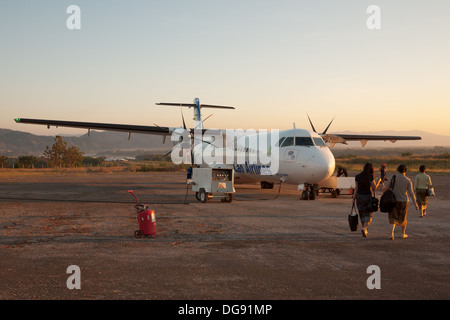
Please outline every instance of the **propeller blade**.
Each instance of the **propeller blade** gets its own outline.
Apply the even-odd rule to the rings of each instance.
[[[198,124],[194,129],[195,130],[196,129],[201,125],[209,118],[214,114],[212,114],[210,115],[201,121],[202,122]]]
[[[313,131],[317,133],[316,129],[315,129],[311,120],[308,114],[307,113],[308,119],[313,130]]]
[[[187,130],[185,122],[183,113],[180,105],[181,116],[182,115],[183,128]]]
[[[163,155],[162,158],[163,158],[170,154],[173,150],[170,150],[170,151]]]
[[[334,121],[335,117],[333,117],[333,118],[322,134],[326,134],[326,133],[330,126],[333,121]]]

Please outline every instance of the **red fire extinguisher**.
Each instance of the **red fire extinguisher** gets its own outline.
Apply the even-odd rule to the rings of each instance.
[[[136,200],[137,220],[138,218],[139,229],[134,232],[135,238],[142,238],[142,236],[150,236],[155,237],[156,231],[156,225],[155,214],[153,210],[149,210],[146,205],[139,204],[138,198],[134,195],[132,190],[127,190],[127,192],[131,194]]]

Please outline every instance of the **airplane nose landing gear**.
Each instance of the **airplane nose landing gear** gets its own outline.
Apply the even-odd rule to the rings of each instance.
[[[314,185],[309,184],[305,184],[302,192],[301,199],[304,200],[314,200],[316,199],[317,191]]]

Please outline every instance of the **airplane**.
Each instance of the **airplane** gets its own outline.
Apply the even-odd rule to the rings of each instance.
[[[328,134],[327,132],[334,118],[322,133],[318,133],[314,127],[308,115],[312,130],[294,128],[274,132],[278,135],[276,143],[270,146],[276,148],[277,162],[277,170],[269,171],[267,163],[263,164],[257,161],[272,152],[266,148],[261,149],[257,142],[265,139],[273,141],[273,132],[252,132],[233,138],[232,143],[216,145],[215,138],[224,134],[224,130],[212,129],[213,137],[200,135],[200,138],[196,137],[196,133],[206,134],[208,130],[203,127],[201,112],[202,108],[235,109],[234,107],[228,106],[201,104],[197,97],[192,103],[157,103],[155,105],[193,108],[194,118],[194,128],[187,129],[182,111],[182,126],[178,127],[147,126],[137,125],[67,121],[40,119],[17,118],[13,120],[18,124],[31,124],[61,127],[67,127],[87,129],[89,135],[91,130],[104,130],[128,132],[128,140],[132,133],[162,135],[165,142],[167,136],[179,136],[173,140],[178,146],[188,142],[189,146],[187,157],[191,165],[198,167],[207,165],[217,167],[217,163],[212,165],[196,161],[201,153],[214,154],[218,157],[223,156],[231,152],[234,160],[239,157],[246,159],[244,163],[223,163],[222,167],[235,169],[235,183],[260,183],[262,188],[273,188],[274,184],[279,183],[295,184],[302,193],[301,199],[308,200],[314,200],[320,187],[320,183],[331,177],[335,170],[335,159],[330,149],[337,143],[347,144],[347,141],[361,141],[362,147],[370,140],[375,140],[396,142],[398,140],[421,140],[420,136],[411,136]],[[254,162],[248,160],[252,153],[257,155]],[[190,141],[185,141],[187,134]]]

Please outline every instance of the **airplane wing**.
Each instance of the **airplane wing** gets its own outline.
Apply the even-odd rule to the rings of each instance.
[[[118,131],[131,133],[152,134],[160,135],[165,136],[170,135],[175,128],[155,126],[130,125],[124,124],[95,123],[89,122],[62,121],[58,120],[31,119],[23,118],[17,118],[13,120],[17,123],[30,124],[42,125],[46,125],[49,129],[51,127],[49,126],[62,127],[81,128],[91,130],[101,130]]]
[[[325,142],[326,142],[332,147],[337,143],[347,144],[347,141],[360,141],[363,147],[366,145],[369,140],[376,141],[390,141],[394,143],[398,140],[419,140],[423,139],[419,136],[411,136],[377,135],[368,135],[346,134],[327,134],[327,132],[334,119],[334,117],[331,121],[323,132],[324,133],[318,133],[315,128],[308,114],[307,116],[313,131],[319,134]]]
[[[419,136],[402,136],[380,135],[364,135],[342,134],[321,134],[324,141],[329,143],[332,146],[337,143],[347,144],[347,141],[360,141],[364,147],[369,140],[374,141],[389,141],[393,143],[399,140],[419,140],[423,139]]]

